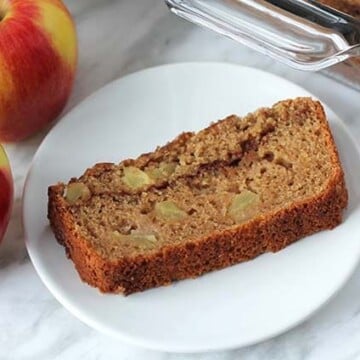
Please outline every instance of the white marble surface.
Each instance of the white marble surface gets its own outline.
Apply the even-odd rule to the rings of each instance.
[[[132,347],[92,330],[75,318],[56,301],[40,281],[30,262],[25,249],[21,224],[21,196],[24,179],[34,153],[45,135],[45,131],[31,139],[19,144],[6,146],[11,162],[16,185],[16,200],[10,225],[3,244],[0,248],[0,359],[140,359],[158,360],[197,359],[210,360],[229,359],[304,359],[308,360],[323,359],[360,359],[360,267],[341,292],[313,317],[298,327],[276,338],[248,348],[225,352],[190,355],[162,353]],[[84,98],[109,81],[142,68],[170,62],[199,60],[233,62],[261,68],[282,75],[306,88],[330,105],[344,120],[356,138],[360,137],[360,93],[345,87],[321,75],[293,71],[230,41],[207,31],[200,29],[169,14],[161,0],[66,0],[67,4],[74,15],[78,28],[80,51],[78,75],[74,91],[65,111],[69,111]]]

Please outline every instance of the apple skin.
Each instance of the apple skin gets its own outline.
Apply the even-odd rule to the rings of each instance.
[[[5,233],[10,217],[13,201],[13,182],[9,162],[4,150],[0,144],[0,244]]]
[[[60,0],[0,0],[0,142],[11,142],[18,141],[30,136],[44,127],[57,117],[65,106],[73,85],[77,61],[77,42],[75,25],[69,12]]]

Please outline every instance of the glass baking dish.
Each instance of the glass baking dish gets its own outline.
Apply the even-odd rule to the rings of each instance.
[[[360,91],[360,0],[323,0],[319,1],[303,0],[166,0],[171,11],[180,16],[195,23],[218,32],[297,69],[312,71],[317,71],[321,70]]]

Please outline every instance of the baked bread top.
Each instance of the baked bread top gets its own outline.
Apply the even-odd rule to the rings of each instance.
[[[324,4],[334,8],[347,14],[358,18],[360,17],[360,0],[317,0],[320,2]]]

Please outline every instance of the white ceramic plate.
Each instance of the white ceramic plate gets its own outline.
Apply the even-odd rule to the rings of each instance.
[[[56,243],[47,221],[47,186],[81,174],[86,168],[97,162],[104,161],[116,162],[152,150],[157,144],[163,144],[184,130],[199,130],[212,121],[233,113],[242,114],[286,98],[311,95],[303,89],[283,79],[255,69],[226,64],[191,63],[158,67],[133,74],[110,84],[86,100],[58,123],[43,142],[36,155],[26,183],[23,202],[23,215],[27,247],[32,261],[40,277],[57,299],[73,314],[92,327],[136,345],[165,351],[194,352],[227,349],[255,343],[280,333],[301,322],[327,301],[345,282],[354,270],[360,256],[360,189],[356,179],[360,163],[359,152],[343,124],[328,107],[326,109],[345,169],[350,196],[350,204],[343,224],[332,231],[325,231],[302,240],[276,254],[266,254],[252,261],[206,275],[198,279],[182,281],[171,286],[159,288],[125,297],[117,295],[104,295],[80,281],[71,261],[65,257],[63,248]]]

